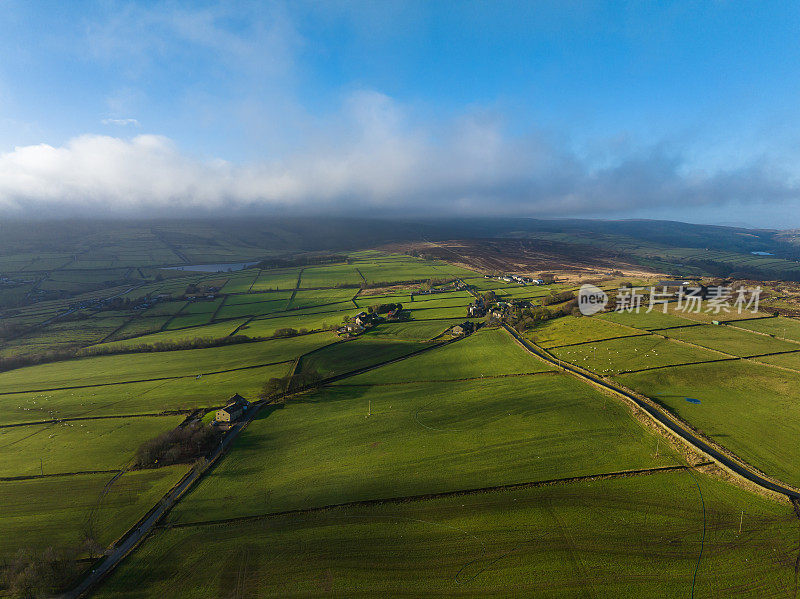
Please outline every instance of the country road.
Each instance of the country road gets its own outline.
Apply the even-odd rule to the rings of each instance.
[[[123,541],[112,550],[101,563],[92,570],[77,587],[62,595],[61,599],[75,599],[84,595],[96,585],[106,575],[112,570],[149,534],[152,529],[175,504],[186,490],[192,486],[225,452],[236,437],[256,416],[261,406],[260,404],[253,404],[253,409],[249,411],[247,419],[237,424],[223,437],[222,441],[212,454],[206,468],[200,470],[194,469],[187,473],[183,478],[137,526],[127,534]]]
[[[623,396],[633,402],[653,418],[696,448],[735,473],[760,487],[786,496],[791,500],[800,500],[800,492],[790,487],[763,477],[749,467],[743,462],[738,461],[715,448],[693,432],[688,426],[670,416],[663,410],[643,400],[635,395],[604,380],[598,376],[591,375],[552,357],[544,350],[523,337],[512,327],[504,323],[502,325],[518,342],[530,352],[540,358],[570,373],[575,376]]]

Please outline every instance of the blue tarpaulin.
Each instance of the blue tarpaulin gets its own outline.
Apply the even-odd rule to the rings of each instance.
[[[695,404],[700,404],[701,402],[700,400],[692,398],[687,397],[685,398],[687,402]]]

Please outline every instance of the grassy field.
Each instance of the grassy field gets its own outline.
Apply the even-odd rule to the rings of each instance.
[[[376,387],[334,386],[289,402],[284,408],[261,414],[241,435],[233,452],[171,513],[171,521],[178,522],[230,517],[345,502],[573,476],[676,463],[676,458],[665,452],[655,459],[655,440],[630,418],[624,407],[571,377],[556,373],[537,376],[535,384],[519,378],[484,381],[407,384]]]
[[[352,340],[332,344],[309,353],[301,358],[298,366],[299,372],[316,372],[324,377],[328,377],[341,374],[395,359],[429,346],[423,343],[403,340],[360,337]]]
[[[330,333],[220,347],[166,352],[153,352],[104,356],[57,362],[18,369],[0,374],[0,394],[4,393],[47,388],[61,388],[69,386],[114,383],[163,377],[193,376],[198,374],[290,360],[312,349],[329,343],[333,337]]]
[[[683,328],[668,329],[664,334],[672,338],[692,343],[716,350],[743,357],[778,352],[800,350],[800,345],[772,338],[767,336],[750,333],[722,325],[702,325]]]
[[[354,266],[345,264],[335,264],[323,266],[310,266],[303,268],[302,274],[300,280],[300,288],[330,288],[339,285],[347,285],[358,286],[362,284],[363,280]]]
[[[623,375],[615,378],[621,383],[659,401],[680,417],[760,469],[791,484],[800,485],[800,447],[795,442],[800,425],[800,404],[797,400],[800,383],[800,374],[775,369],[753,362],[739,360],[710,364],[692,365]],[[687,402],[686,398],[700,400],[699,404]]]
[[[127,472],[106,489],[106,485],[111,481],[113,474],[92,474],[0,482],[0,503],[3,507],[2,521],[4,534],[0,536],[0,560],[10,557],[21,547],[39,550],[49,546],[79,546],[88,533],[104,546],[120,536],[157,502],[178,480],[186,470],[186,466],[171,466],[158,469]]]
[[[243,317],[247,316],[254,317],[267,315],[282,311],[286,309],[288,299],[273,299],[266,301],[253,303],[225,304],[219,311],[216,316],[217,319],[226,319]]]
[[[342,384],[376,384],[464,379],[511,374],[531,373],[552,370],[546,363],[532,356],[515,342],[504,329],[490,329],[480,331],[464,339],[447,346],[432,350],[400,362],[388,365],[343,381]]]
[[[273,270],[261,270],[249,290],[253,292],[277,289],[285,290],[296,288],[300,269],[277,269]],[[224,291],[229,291],[225,288]]]
[[[350,300],[356,295],[359,289],[328,289],[324,290],[300,290],[295,293],[293,298],[288,305],[288,309],[298,309],[331,304],[339,303]]]
[[[364,338],[384,338],[403,339],[411,341],[427,341],[439,336],[452,326],[467,321],[475,323],[481,322],[483,319],[458,318],[447,320],[413,321],[395,322],[384,322],[371,329],[364,334]]]
[[[267,379],[287,375],[292,363],[286,362],[281,364],[202,376],[190,375],[180,378],[139,383],[113,384],[82,389],[68,389],[0,396],[0,417],[8,424],[64,418],[117,415],[156,414],[166,410],[189,410],[201,407],[221,406],[236,392],[251,400],[256,399]]]
[[[92,470],[121,469],[131,460],[138,445],[143,441],[175,427],[182,421],[183,417],[152,417],[92,420],[5,428],[0,429],[0,477],[27,476],[41,474],[53,474]]]
[[[621,372],[713,360],[724,358],[722,354],[684,344],[655,335],[634,336],[560,348],[552,350],[553,355],[560,359],[602,374],[613,374]]]
[[[188,341],[200,338],[217,339],[228,336],[240,325],[248,320],[244,318],[229,320],[207,325],[193,326],[176,330],[165,330],[153,333],[116,341],[110,341],[97,345],[105,349],[129,348],[144,345],[150,345],[162,342],[173,342]],[[176,321],[173,317],[172,322]]]
[[[271,337],[278,329],[293,328],[297,330],[306,329],[307,331],[320,330],[342,326],[344,316],[353,316],[361,312],[356,307],[346,310],[325,311],[318,313],[292,315],[285,312],[264,318],[255,318],[240,328],[239,332],[244,335],[255,337]]]
[[[604,319],[592,317],[579,317],[567,316],[546,321],[538,325],[532,330],[527,332],[526,336],[530,338],[543,347],[550,348],[571,344],[603,340],[616,337],[631,336],[644,333],[617,324]]]
[[[638,312],[617,312],[615,311],[602,313],[593,317],[636,328],[647,330],[660,329],[662,328],[692,324],[692,321],[688,320],[682,316],[671,313],[664,314],[658,306],[656,309],[648,313],[645,308]]]
[[[783,597],[793,588],[797,525],[789,507],[765,501],[705,476],[678,472],[663,474],[395,504],[345,508],[245,522],[160,530],[108,580],[98,597],[135,599],[154,596],[201,597],[225,595],[234,589],[243,596],[488,596],[509,593],[519,596],[576,597],[689,597],[702,539],[703,544],[694,591],[697,597]],[[707,522],[700,499],[697,484],[701,489]]]
[[[765,318],[749,320],[736,321],[735,326],[754,331],[764,333],[778,337],[796,341],[800,341],[800,321],[792,318],[777,317],[775,318]]]
[[[405,310],[406,306],[412,319],[417,320],[444,319],[450,319],[462,317],[467,318],[467,311],[465,306],[447,307],[416,308],[417,301],[407,306],[403,305]]]

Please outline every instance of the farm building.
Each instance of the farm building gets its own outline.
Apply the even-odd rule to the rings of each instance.
[[[227,405],[216,412],[216,421],[222,423],[231,423],[239,420],[246,410],[250,407],[250,403],[244,398],[238,394],[231,397]]]

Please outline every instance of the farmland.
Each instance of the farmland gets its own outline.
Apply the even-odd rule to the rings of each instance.
[[[794,401],[800,368],[795,320],[787,318],[719,318],[737,321],[713,326],[710,315],[606,312],[593,317],[562,316],[536,321],[523,335],[556,356],[556,365],[534,356],[501,327],[497,316],[466,318],[476,293],[492,290],[499,300],[568,314],[568,301],[544,299],[577,288],[572,281],[538,286],[511,285],[446,261],[374,250],[295,258],[225,242],[210,248],[188,241],[150,250],[111,251],[74,262],[47,255],[46,292],[70,293],[68,301],[52,298],[20,305],[0,327],[0,465],[0,494],[5,510],[0,556],[52,546],[76,548],[81,559],[108,547],[163,498],[188,471],[198,478],[118,569],[93,592],[99,597],[215,596],[231,582],[223,573],[234,571],[236,595],[272,596],[335,593],[345,595],[496,594],[499,587],[533,595],[684,596],[688,593],[762,597],[777,595],[793,585],[797,522],[789,505],[734,486],[696,455],[666,438],[618,397],[557,367],[569,362],[649,397],[700,432],[764,472],[790,484],[800,485],[793,440],[800,423]],[[203,459],[141,470],[131,469],[138,446],[188,426],[207,427],[234,393],[254,402],[270,397],[244,429],[231,431],[230,444],[207,470]],[[192,265],[185,260],[211,265],[215,271],[167,270],[158,266]],[[448,330],[467,321],[478,329],[456,338]],[[7,262],[22,272],[36,257]],[[229,272],[223,263],[252,262],[251,266]],[[305,385],[298,394],[285,382],[295,377]],[[367,328],[349,334],[357,314]],[[386,304],[403,304],[389,319]]]
[[[537,374],[534,383],[514,377],[490,381],[402,384],[386,386],[331,386],[262,415],[243,432],[235,451],[216,469],[171,513],[170,522],[227,518],[361,500],[430,493],[674,464],[678,458],[666,452],[654,459],[655,441],[625,415],[625,408],[605,400],[599,393],[564,374]]]
[[[512,584],[519,594],[563,597],[605,594],[616,597],[684,597],[691,592],[703,528],[703,511],[694,479],[684,471],[649,476],[587,482],[503,492],[431,499],[417,502],[342,508],[239,522],[162,529],[113,576],[97,595],[104,598],[144,598],[177,591],[186,596],[210,596],[229,588],[228,567],[241,575],[240,590],[260,596],[316,595],[331,592],[347,596],[468,594],[485,596]],[[783,508],[701,475],[696,475],[704,497],[709,523],[694,591],[700,596],[716,593],[746,597],[778,597],[793,584],[793,571],[780,564],[794,561],[797,535]],[[747,509],[740,534],[738,529],[740,509]],[[139,573],[152,573],[143,582]]]

